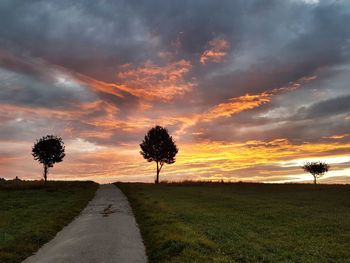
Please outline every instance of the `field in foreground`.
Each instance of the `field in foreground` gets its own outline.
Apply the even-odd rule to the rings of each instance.
[[[45,243],[52,239],[55,235],[62,227],[70,222],[86,205],[93,196],[97,188],[97,184],[90,182],[48,182],[46,186],[39,182],[20,182],[18,186],[14,182],[10,184],[0,184],[0,263],[20,262],[37,250]]]
[[[314,185],[274,185],[252,184],[199,184],[195,185],[167,184],[160,185],[138,184],[117,184],[129,199],[142,233],[150,262],[349,262],[350,256],[350,186]]]

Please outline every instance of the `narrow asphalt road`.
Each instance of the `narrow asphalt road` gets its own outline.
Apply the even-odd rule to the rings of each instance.
[[[121,191],[115,186],[111,185],[100,185],[93,199],[82,212],[81,214],[59,232],[53,240],[46,244],[34,255],[26,259],[23,263],[77,263],[81,262],[86,263],[139,263],[147,262],[145,250],[139,230],[127,199]]]

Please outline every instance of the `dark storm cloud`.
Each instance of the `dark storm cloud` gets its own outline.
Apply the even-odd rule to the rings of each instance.
[[[215,95],[218,101],[231,96],[241,95],[247,92],[252,93],[259,92],[283,86],[304,76],[314,74],[317,69],[321,67],[330,66],[345,62],[349,59],[348,53],[349,49],[347,41],[350,35],[350,30],[346,25],[350,18],[346,8],[346,2],[329,4],[325,3],[314,6],[307,6],[299,4],[294,4],[288,1],[279,1],[270,9],[266,8],[254,15],[245,17],[244,32],[239,38],[245,39],[237,50],[233,50],[231,58],[233,65],[237,60],[237,66],[231,70],[227,69],[221,74],[205,80],[202,85],[208,94],[212,94],[210,90],[216,89]],[[236,42],[232,41],[233,47]]]
[[[334,98],[316,103],[307,108],[301,108],[298,112],[296,118],[301,118],[305,119],[312,118],[318,118],[322,117],[326,118],[326,117],[340,114],[349,113],[350,113],[350,95],[346,95],[348,96],[345,96]]]
[[[42,57],[54,64],[58,64],[92,76],[109,80],[113,79],[117,65],[147,58],[148,50],[153,44],[149,44],[149,33],[145,27],[134,14],[134,10],[122,1],[31,1],[26,3],[15,1],[6,1],[2,3],[0,14],[2,21],[2,26],[0,30],[1,45],[15,49],[20,50],[36,57]]]
[[[27,106],[46,107],[50,108],[55,107],[65,107],[67,106],[74,107],[73,102],[81,102],[93,100],[96,96],[90,92],[83,84],[77,81],[68,73],[55,68],[41,60],[35,60],[25,57],[18,57],[0,50],[0,102],[22,106]]]
[[[346,25],[350,15],[344,11],[346,6],[345,2],[330,3],[326,1],[316,6],[303,4],[302,1],[193,1],[168,1],[154,0],[145,2],[130,1],[31,1],[26,3],[15,1],[3,1],[0,8],[2,23],[0,37],[4,46],[22,50],[34,56],[43,57],[52,62],[104,80],[113,80],[119,65],[126,63],[139,63],[148,59],[158,60],[157,51],[174,51],[174,42],[179,41],[179,51],[175,56],[188,59],[195,64],[199,63],[198,57],[204,50],[208,42],[217,37],[223,37],[229,40],[231,44],[230,62],[234,63],[241,55],[247,64],[245,69],[228,69],[223,75],[219,65],[217,69],[220,75],[202,82],[205,91],[211,94],[213,89],[219,90],[223,97],[232,96],[245,92],[268,89],[272,85],[280,85],[311,72],[320,66],[334,63],[341,60],[341,48],[349,35],[349,30]],[[275,80],[270,77],[258,77],[256,83],[246,79],[253,69],[262,74],[272,75],[284,70],[285,74]],[[196,68],[193,73],[202,79],[206,69]],[[242,73],[247,76],[240,80],[236,80]]]
[[[326,141],[327,136],[346,134],[350,134],[350,121],[348,117],[350,113],[350,94],[338,97],[329,99],[314,103],[309,106],[304,106],[297,109],[296,114],[289,116],[269,119],[265,118],[260,119],[264,126],[261,131],[268,130],[268,131],[259,136],[256,131],[250,135],[255,136],[263,137],[266,139],[271,139],[275,137],[287,138],[291,141],[299,142],[308,141],[317,142]],[[337,140],[340,142],[346,143],[350,141],[350,137],[346,137]],[[256,123],[258,129],[259,121],[258,117],[256,122],[252,119],[251,123]]]
[[[55,120],[54,122],[44,118],[42,116],[38,116],[35,120],[27,118],[19,118],[3,123],[2,123],[0,131],[0,142],[23,142],[34,141],[39,136],[47,134],[63,134],[63,130],[65,126],[65,121]],[[29,142],[27,148],[29,151]],[[6,146],[5,149],[1,149],[6,151]]]

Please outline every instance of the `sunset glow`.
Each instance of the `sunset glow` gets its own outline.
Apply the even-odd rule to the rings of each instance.
[[[133,181],[154,182],[155,164],[146,162],[139,153],[139,146],[145,133],[156,124],[166,127],[174,138],[179,149],[175,164],[164,166],[161,179],[170,181],[193,180],[211,180],[269,182],[311,182],[312,178],[299,167],[307,160],[327,161],[332,169],[318,182],[323,183],[350,183],[350,56],[349,3],[345,1],[308,1],[287,0],[275,2],[265,7],[257,1],[217,1],[213,4],[197,1],[190,4],[185,1],[153,1],[135,6],[134,1],[41,1],[20,5],[10,1],[0,4],[1,19],[0,44],[0,177],[6,178],[41,179],[42,167],[31,157],[31,148],[35,140],[49,133],[61,136],[66,145],[66,159],[50,170],[49,179],[88,179],[100,182]]]

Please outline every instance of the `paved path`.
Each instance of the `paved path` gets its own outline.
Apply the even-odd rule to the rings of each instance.
[[[93,199],[76,219],[58,233],[55,238],[45,245],[34,255],[26,259],[23,263],[122,263],[147,262],[145,250],[139,230],[126,197],[118,188],[113,185],[100,185]]]

